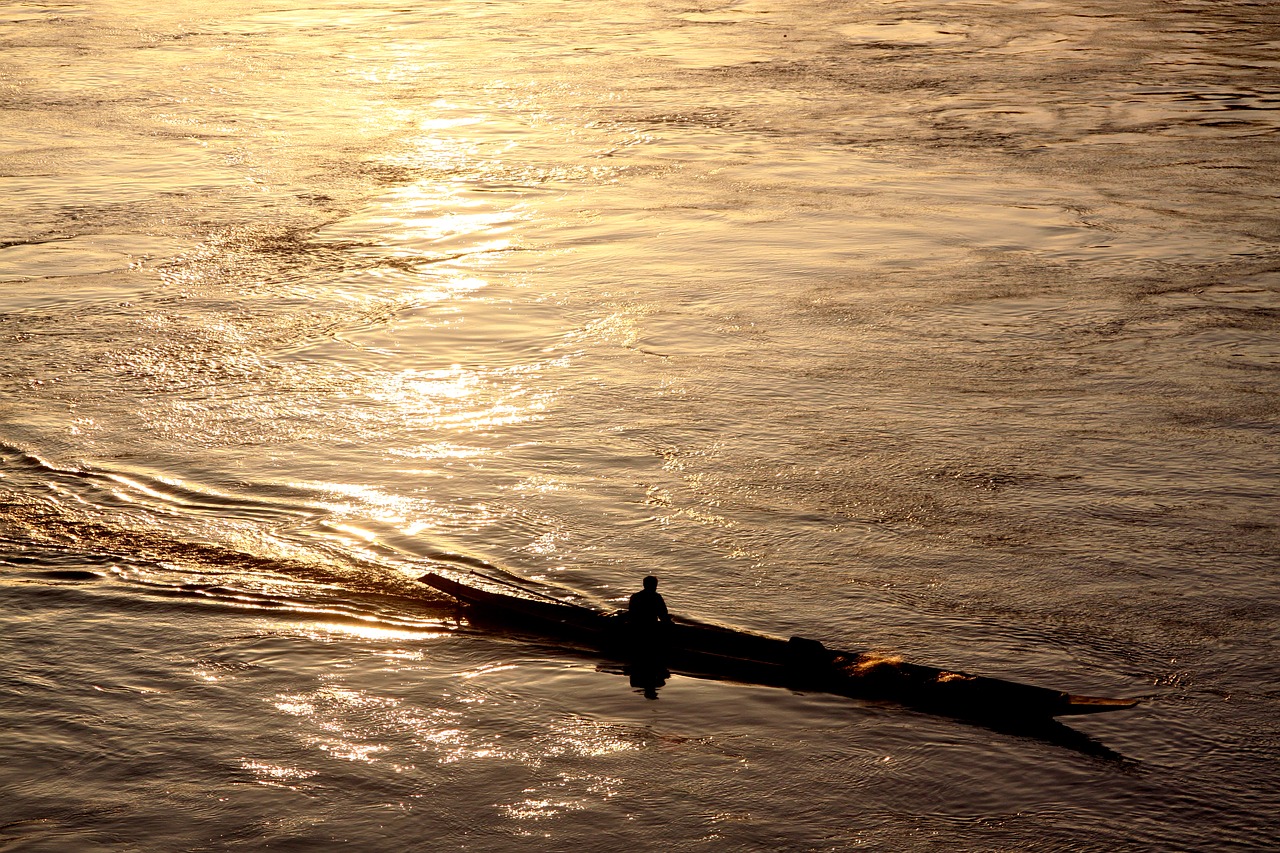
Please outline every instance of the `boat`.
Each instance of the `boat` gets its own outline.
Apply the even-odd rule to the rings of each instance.
[[[539,637],[624,663],[635,685],[652,689],[668,672],[845,696],[858,699],[891,702],[934,713],[994,723],[1031,723],[1059,717],[1115,711],[1134,707],[1138,700],[1085,696],[1017,682],[908,662],[878,653],[831,650],[819,641],[796,636],[786,639],[672,616],[673,621],[642,630],[628,623],[625,612],[610,612],[532,592],[487,576],[467,584],[431,571],[418,579],[424,584],[455,599],[467,608],[469,621]],[[497,591],[495,585],[513,589]]]

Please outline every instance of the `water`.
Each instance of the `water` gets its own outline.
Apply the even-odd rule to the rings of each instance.
[[[1268,849],[1277,806],[1277,367],[1277,12],[1260,3],[458,3],[405,6],[376,2],[143,4],[102,2],[0,4],[0,679],[0,846],[12,850],[435,849]],[[650,702],[596,660],[471,628],[412,579],[425,570],[476,565],[581,599],[616,605],[652,570],[679,613],[1091,694],[1146,697],[1138,710],[1072,722],[1093,746],[1083,750],[883,705],[676,677]]]

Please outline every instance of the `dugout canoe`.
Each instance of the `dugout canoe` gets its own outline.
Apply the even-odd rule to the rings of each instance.
[[[420,576],[419,581],[467,606],[471,620],[572,645],[617,661],[651,668],[656,665],[683,674],[836,694],[853,698],[893,702],[936,713],[981,720],[1023,722],[1128,709],[1137,705],[1137,700],[1086,696],[1012,681],[914,663],[877,653],[831,650],[818,641],[800,637],[786,639],[725,627],[698,623],[676,616],[658,631],[637,632],[621,613],[612,613],[532,593],[487,577],[467,584],[434,572]],[[512,587],[512,592],[495,590],[494,585]]]

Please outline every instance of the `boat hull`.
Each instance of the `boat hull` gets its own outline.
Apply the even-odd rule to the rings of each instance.
[[[1111,711],[1134,707],[1136,700],[1081,696],[1041,687],[913,663],[873,653],[830,650],[818,641],[797,637],[785,639],[679,619],[642,631],[627,623],[624,614],[610,614],[591,608],[554,600],[537,600],[476,587],[430,572],[419,580],[469,607],[471,620],[566,643],[652,673],[671,672],[841,695],[859,699],[889,701],[937,713],[993,721],[1022,721]]]

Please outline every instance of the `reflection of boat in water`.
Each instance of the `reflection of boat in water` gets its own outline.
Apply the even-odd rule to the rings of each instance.
[[[1052,722],[1052,717],[1098,713],[1134,707],[1136,700],[1081,696],[1035,686],[910,663],[877,654],[830,650],[817,641],[794,636],[789,640],[681,619],[638,637],[622,614],[613,614],[547,597],[533,598],[462,583],[431,572],[419,580],[470,607],[472,620],[551,639],[642,668],[749,683],[836,694],[861,699],[889,701],[930,712],[971,719],[1009,730]]]

